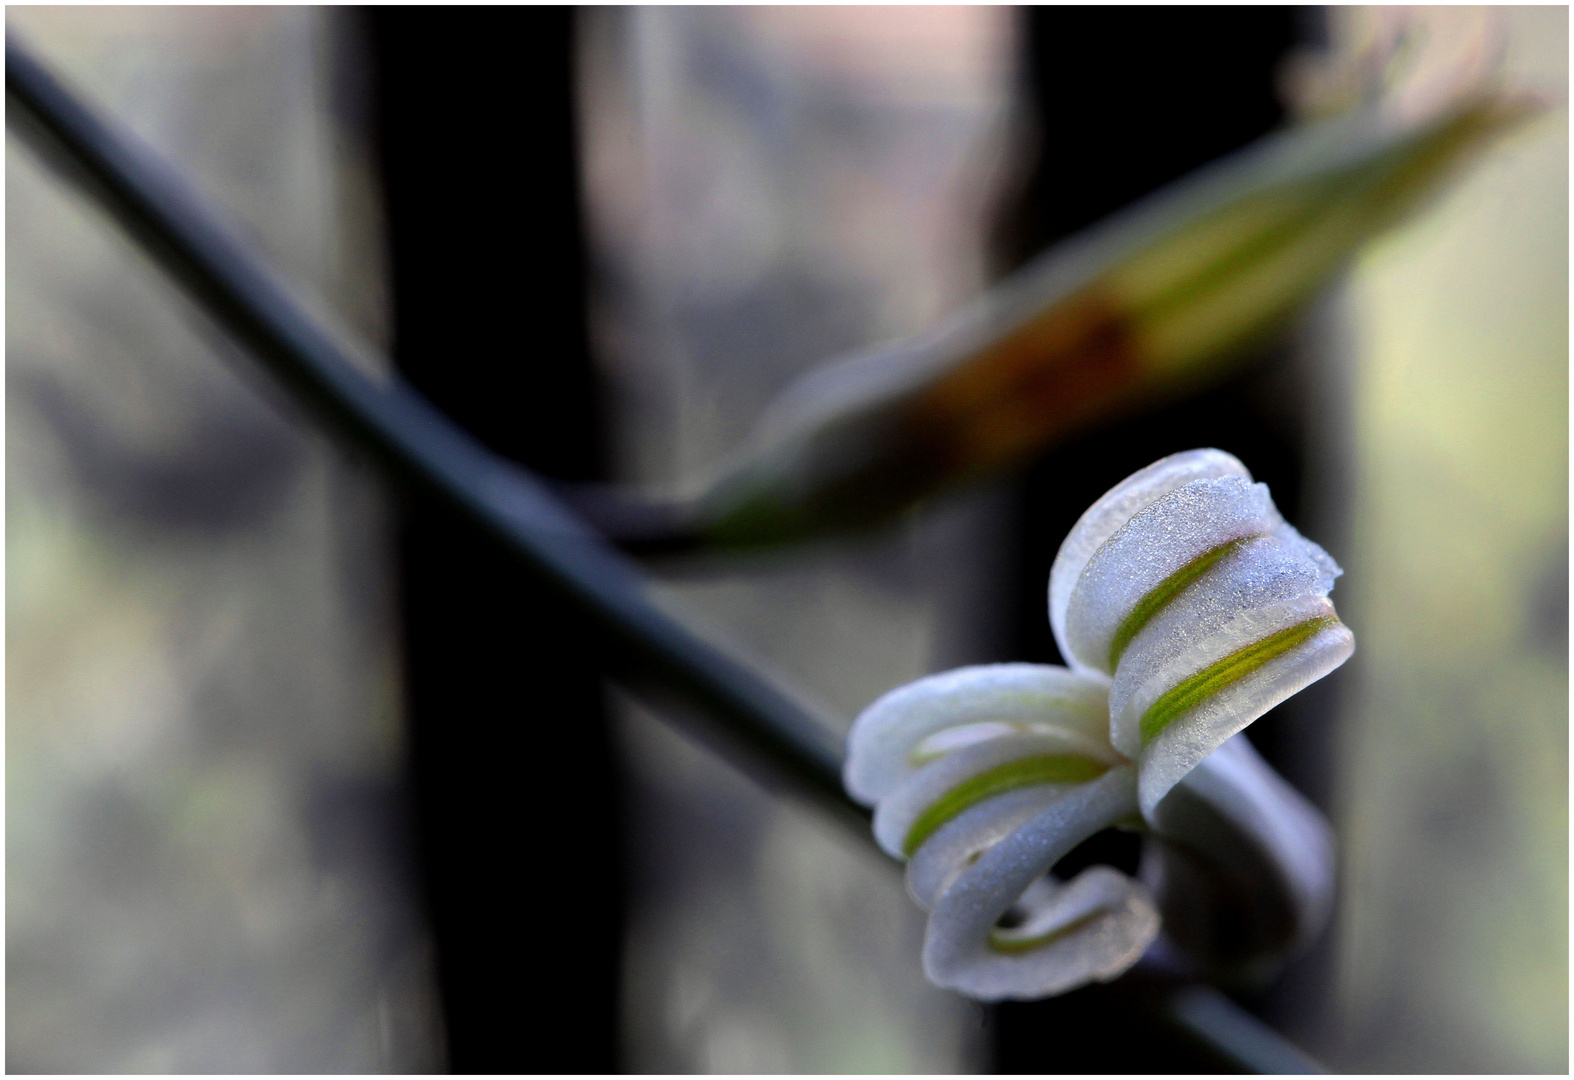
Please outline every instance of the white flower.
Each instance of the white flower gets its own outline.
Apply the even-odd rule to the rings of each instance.
[[[1326,917],[1331,887],[1332,843],[1322,818],[1234,735],[1267,709],[1344,662],[1354,645],[1326,597],[1339,567],[1280,518],[1266,492],[1233,456],[1206,449],[1171,456],[1121,482],[1083,515],[1061,549],[1049,580],[1051,628],[1074,669],[1021,663],[970,667],[918,680],[884,695],[859,716],[850,734],[845,784],[855,799],[876,807],[874,833],[883,850],[908,862],[908,888],[930,914],[924,952],[925,971],[934,982],[986,1000],[1045,996],[1121,974],[1139,959],[1161,929],[1158,908],[1147,886],[1099,865],[1062,884],[1048,871],[1084,839],[1111,825],[1153,829],[1171,854],[1267,877],[1302,939]]]

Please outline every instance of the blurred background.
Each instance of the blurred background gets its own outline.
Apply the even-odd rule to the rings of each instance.
[[[331,446],[90,207],[7,136],[7,1066],[13,1071],[317,1071],[972,1072],[1098,1068],[1066,1054],[1094,1031],[1077,998],[988,1010],[925,984],[917,964],[924,919],[889,862],[809,812],[767,793],[632,701],[602,694],[572,621],[506,578],[506,567]],[[924,330],[1032,254],[1156,187],[1289,121],[1280,95],[1287,59],[1361,40],[1383,16],[1372,9],[655,8],[427,10],[10,7],[7,30],[176,165],[301,292],[499,450],[563,480],[616,479],[675,494],[699,490],[784,385],[822,360]],[[1042,584],[1063,532],[1098,493],[1156,456],[1203,444],[1234,451],[1347,570],[1335,597],[1360,646],[1351,664],[1250,729],[1256,744],[1331,816],[1341,843],[1340,907],[1330,932],[1248,1005],[1338,1071],[1562,1072],[1568,1065],[1568,228],[1567,9],[1497,8],[1504,80],[1553,106],[1493,149],[1416,219],[1369,247],[1284,338],[1188,402],[1107,425],[871,536],[666,572],[662,601],[844,723],[890,686],[965,662],[1052,661]],[[1479,11],[1416,11],[1434,40],[1484,32]]]

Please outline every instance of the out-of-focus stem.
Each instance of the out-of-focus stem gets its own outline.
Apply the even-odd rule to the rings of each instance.
[[[1143,200],[1078,237],[1064,242],[926,336],[814,371],[777,399],[747,450],[682,523],[692,543],[713,548],[762,547],[877,525],[928,496],[1012,465],[1073,432],[1146,401],[1170,398],[1217,374],[1273,333],[1366,243],[1416,208],[1494,136],[1536,110],[1532,104],[1484,93],[1463,98],[1423,123],[1400,128],[1378,108],[1273,134]]]

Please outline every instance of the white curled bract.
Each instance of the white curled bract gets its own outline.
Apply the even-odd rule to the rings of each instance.
[[[853,797],[876,808],[874,832],[884,851],[908,861],[907,881],[914,898],[931,911],[923,957],[931,981],[983,1000],[1042,997],[1119,974],[1134,964],[1159,930],[1158,911],[1144,886],[1106,867],[1091,867],[1066,884],[1047,876],[1053,864],[1089,835],[1136,816],[1136,769],[1109,745],[1107,680],[1043,665],[1006,664],[965,668],[929,677],[890,692],[865,710],[854,724],[844,780]]]
[[[1328,595],[1341,569],[1319,546],[1304,538],[1278,514],[1265,485],[1254,483],[1244,464],[1217,449],[1174,454],[1132,475],[1109,491],[1079,519],[1059,551],[1049,579],[1050,624],[1060,650],[1074,669],[1110,675],[1110,735],[1113,746],[1139,765],[1139,804],[1150,824],[1156,806],[1181,778],[1233,735],[1281,701],[1340,666],[1353,652],[1353,635],[1338,619]]]
[[[1267,709],[1341,664],[1354,644],[1326,597],[1340,568],[1287,524],[1238,460],[1218,450],[1172,455],[1120,483],[1083,515],[1059,551],[1049,582],[1051,628],[1071,668],[1024,664],[981,665],[931,676],[889,692],[862,712],[852,728],[844,779],[850,795],[875,809],[874,834],[884,851],[907,862],[908,889],[930,914],[922,960],[930,980],[982,1000],[1030,999],[1113,978],[1134,965],[1160,931],[1160,907],[1145,885],[1103,865],[1060,881],[1051,869],[1083,840],[1112,825],[1155,831],[1194,858],[1236,860],[1273,879],[1270,888],[1285,899],[1301,941],[1326,917],[1332,861],[1326,825],[1242,743],[1191,776],[1199,764]],[[1165,798],[1183,779],[1188,809],[1166,810]],[[1188,844],[1190,821],[1211,833]]]

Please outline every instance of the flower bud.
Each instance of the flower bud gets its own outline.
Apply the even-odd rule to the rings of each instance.
[[[749,549],[881,524],[935,493],[1012,466],[1064,436],[1147,401],[1174,396],[1212,377],[1264,340],[1347,263],[1356,250],[1434,195],[1446,179],[1498,135],[1535,111],[1530,103],[1474,92],[1403,125],[1377,107],[1275,134],[1170,186],[1061,245],[922,337],[817,368],[791,386],[770,406],[748,445],[694,508],[689,527],[704,547]]]

